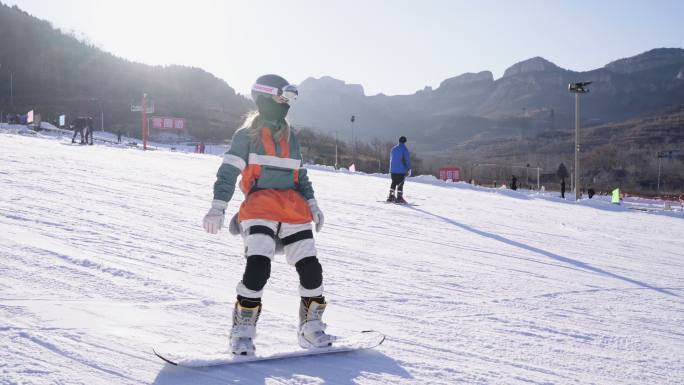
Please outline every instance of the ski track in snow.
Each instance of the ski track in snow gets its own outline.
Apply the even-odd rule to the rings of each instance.
[[[165,346],[188,352],[215,352],[226,348],[235,288],[244,268],[241,240],[222,231],[218,237],[204,233],[200,222],[212,199],[212,187],[221,158],[216,156],[98,146],[62,146],[58,140],[0,133],[0,384],[460,384],[684,384],[684,218],[680,214],[653,215],[595,201],[576,204],[527,193],[424,182],[424,177],[410,178],[405,187],[407,198],[420,206],[402,206],[380,203],[389,183],[388,177],[335,171],[313,166],[309,173],[326,220],[325,230],[316,235],[329,306],[325,317],[331,333],[374,328],[387,334],[387,341],[376,350],[206,369],[186,369],[166,365],[152,354],[152,347]],[[263,350],[296,344],[297,274],[277,255],[264,298],[256,345]],[[228,217],[236,211],[243,198],[238,191],[228,207]]]

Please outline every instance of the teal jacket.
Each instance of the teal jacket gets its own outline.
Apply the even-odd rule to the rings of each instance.
[[[293,189],[300,193],[307,200],[314,198],[314,191],[311,183],[307,175],[307,170],[303,168],[301,150],[294,131],[290,130],[289,139],[289,156],[281,157],[283,149],[280,141],[270,140],[275,149],[275,156],[268,154],[262,137],[258,140],[254,140],[250,128],[246,127],[238,130],[234,133],[230,149],[224,154],[223,161],[217,173],[217,179],[214,185],[214,199],[229,202],[233,195],[238,176],[242,174],[243,178],[241,185],[245,194],[255,190],[270,189],[284,190]],[[258,126],[270,129],[271,139],[275,134],[278,123],[269,121],[256,117]],[[245,178],[250,179],[255,165],[261,168],[260,178],[253,180],[254,184],[245,192]]]

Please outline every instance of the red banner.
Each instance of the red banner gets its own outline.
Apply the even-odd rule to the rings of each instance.
[[[455,182],[460,181],[460,168],[456,167],[442,167],[439,169],[439,173],[440,179],[445,180],[450,180]]]
[[[185,131],[185,119],[181,118],[167,117],[152,117],[152,128],[159,130],[168,130]]]

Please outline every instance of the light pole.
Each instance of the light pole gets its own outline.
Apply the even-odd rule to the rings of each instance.
[[[14,106],[13,99],[13,72],[9,70],[7,70],[10,76],[10,105],[13,109]],[[2,64],[0,64],[0,71],[2,68]]]
[[[104,115],[101,101],[102,100],[98,99],[98,103],[101,111],[101,131],[104,132]]]
[[[540,190],[540,167],[537,167],[537,190]]]
[[[352,153],[353,151],[352,158],[352,164],[355,164],[355,150],[356,150],[354,134],[354,129],[355,115],[352,115],[350,119],[351,124],[352,144]]]
[[[147,151],[148,128],[147,123],[147,103],[148,99],[146,93],[144,93],[142,98],[141,121],[142,129],[143,149]]]
[[[478,163],[472,163],[470,169],[470,174],[471,184],[475,184],[474,172],[476,167],[478,166]]]
[[[575,93],[575,163],[574,172],[575,176],[574,181],[575,194],[576,200],[580,199],[581,190],[580,177],[580,135],[580,94],[590,92],[586,87],[593,82],[587,80],[586,82],[570,83],[568,88],[571,93]]]
[[[93,101],[97,101],[98,102],[98,106],[100,110],[101,114],[101,131],[104,132],[104,115],[101,100],[100,98],[92,98]]]
[[[658,158],[658,168],[657,187],[657,195],[660,196],[660,186],[661,168],[661,158],[662,158],[660,153],[659,152],[657,156]]]
[[[338,139],[337,137],[338,133],[339,132],[335,131],[335,160],[334,167],[337,171],[338,167]]]

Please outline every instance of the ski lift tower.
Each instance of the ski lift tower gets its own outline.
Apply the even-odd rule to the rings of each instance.
[[[574,180],[575,196],[577,201],[579,200],[581,195],[580,172],[580,166],[579,162],[580,152],[580,138],[579,134],[580,130],[580,95],[589,91],[586,87],[593,82],[590,81],[584,81],[586,82],[570,83],[568,88],[571,93],[575,93],[575,162],[574,173],[575,175]]]

